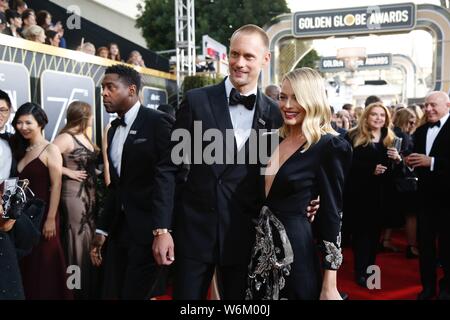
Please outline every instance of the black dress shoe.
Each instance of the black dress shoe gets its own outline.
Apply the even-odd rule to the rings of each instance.
[[[349,297],[347,293],[343,292],[339,292],[340,296],[341,296],[342,300],[348,300]]]
[[[450,293],[448,291],[444,290],[440,290],[440,292],[437,299],[440,300],[444,300],[449,301],[450,299]]]
[[[428,289],[424,289],[422,292],[421,291],[417,297],[417,300],[430,300],[436,297],[436,294],[435,290]]]

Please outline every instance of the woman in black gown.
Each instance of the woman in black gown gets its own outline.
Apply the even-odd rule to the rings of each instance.
[[[257,237],[250,269],[248,298],[279,299],[341,299],[336,286],[336,270],[340,267],[342,260],[340,235],[344,179],[351,163],[352,152],[350,144],[338,135],[331,127],[331,112],[327,101],[323,79],[317,72],[309,68],[301,68],[288,73],[283,79],[279,104],[284,122],[279,134],[283,139],[269,161],[265,178],[265,204],[261,212],[259,224],[257,228]],[[277,232],[264,233],[264,224],[260,222],[266,218],[272,222],[280,233],[279,239],[283,243],[284,257],[264,274],[259,273],[272,259],[265,260],[264,249],[267,238],[277,240]],[[315,222],[319,245],[323,254],[322,265],[324,269],[323,280],[317,248],[313,233],[313,226],[304,213],[311,199],[316,198],[319,194],[321,203]],[[270,293],[261,297],[261,288],[265,288]],[[274,251],[278,257],[281,250],[279,245]],[[283,264],[283,274],[277,272]],[[272,288],[266,288],[268,282]]]
[[[348,132],[346,139],[352,144],[353,152],[352,166],[346,183],[344,217],[345,230],[351,231],[352,245],[354,256],[354,273],[356,283],[362,287],[367,288],[367,279],[371,273],[369,267],[376,264],[376,256],[382,225],[395,214],[394,200],[394,184],[393,179],[401,164],[401,158],[397,150],[393,147],[396,137],[391,128],[390,112],[381,102],[375,102],[366,107],[357,126]]]

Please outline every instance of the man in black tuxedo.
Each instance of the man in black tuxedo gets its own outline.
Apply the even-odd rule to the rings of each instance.
[[[256,130],[257,141],[264,138],[260,130],[270,130],[280,128],[283,119],[276,103],[264,95],[257,87],[259,74],[264,66],[270,62],[269,41],[267,34],[260,28],[254,25],[246,25],[237,30],[232,36],[230,42],[229,75],[221,84],[188,91],[178,112],[172,137],[179,132],[185,131],[193,139],[189,144],[190,166],[185,182],[179,189],[178,201],[174,204],[174,193],[177,175],[184,168],[169,157],[158,166],[158,186],[165,197],[163,202],[158,204],[158,211],[163,213],[164,219],[160,221],[153,246],[154,257],[158,264],[167,265],[172,263],[176,255],[174,289],[174,299],[205,299],[214,272],[217,266],[219,290],[223,299],[244,299],[247,282],[247,274],[251,251],[255,238],[255,231],[252,219],[256,218],[264,198],[263,177],[260,171],[262,165],[259,161],[252,163],[248,161],[236,163],[236,157],[230,157],[235,161],[226,161],[226,155],[216,152],[213,164],[203,158],[210,144],[205,141],[194,140],[204,135],[207,130],[212,129],[221,133],[219,139],[213,138],[214,142],[223,147],[223,152],[235,155],[243,151],[246,158],[259,151],[248,147],[255,147],[258,143],[249,141],[250,130]],[[173,226],[175,243],[168,229]],[[178,145],[174,144],[172,151],[174,157]],[[231,143],[227,143],[227,130],[231,137]]]
[[[134,69],[121,65],[116,65],[106,69],[102,84],[104,105],[107,113],[117,113],[118,118],[113,121],[107,135],[111,182],[109,187],[103,216],[98,217],[96,234],[92,244],[91,259],[96,266],[102,263],[101,250],[106,238],[108,238],[108,246],[106,252],[103,297],[109,299],[144,299],[150,296],[158,273],[152,255],[151,246],[153,239],[152,230],[157,227],[158,213],[152,209],[152,202],[157,202],[160,194],[155,188],[155,167],[169,147],[170,133],[173,122],[169,116],[164,113],[144,107],[139,102],[138,93],[141,85],[140,76]]]
[[[425,115],[427,120],[426,124],[418,128],[414,134],[414,152],[406,160],[408,165],[414,168],[419,178],[419,193],[421,197],[421,206],[418,217],[418,231],[420,258],[420,271],[423,290],[418,296],[419,300],[430,299],[436,296],[436,265],[439,257],[444,271],[444,275],[439,284],[440,288],[439,299],[450,299],[450,204],[447,199],[450,188],[450,121],[448,121],[450,104],[448,95],[443,92],[432,92],[425,98]],[[439,255],[437,255],[436,240],[439,240]]]

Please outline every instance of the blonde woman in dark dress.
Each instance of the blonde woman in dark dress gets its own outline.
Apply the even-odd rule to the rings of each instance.
[[[81,275],[81,289],[75,289],[75,298],[80,299],[88,299],[92,297],[95,284],[95,271],[90,261],[89,253],[91,240],[95,231],[94,219],[95,215],[96,160],[98,152],[98,148],[92,142],[87,133],[92,125],[92,108],[89,104],[79,101],[75,101],[70,104],[67,111],[67,123],[53,143],[57,145],[63,157],[63,179],[61,199],[61,206],[64,216],[64,231],[66,257],[69,265],[75,265],[80,267]]]
[[[279,106],[284,122],[280,130],[282,140],[269,161],[265,177],[265,200],[259,219],[263,218],[268,214],[279,230],[285,252],[284,261],[291,260],[290,265],[277,265],[263,275],[261,281],[267,289],[261,298],[261,283],[255,283],[260,270],[272,261],[265,261],[265,241],[273,236],[269,234],[263,235],[264,226],[258,230],[253,258],[261,247],[263,252],[251,274],[247,294],[247,299],[332,300],[342,300],[337,288],[337,271],[342,263],[341,240],[342,199],[345,176],[350,166],[352,154],[351,146],[331,128],[331,113],[327,99],[323,79],[318,72],[309,68],[301,68],[290,72],[283,79],[280,93]],[[305,214],[309,202],[320,195],[321,205],[314,223],[317,233],[318,242],[316,243],[312,225]],[[321,261],[318,260],[317,243],[323,255]],[[277,273],[275,281],[270,276]]]

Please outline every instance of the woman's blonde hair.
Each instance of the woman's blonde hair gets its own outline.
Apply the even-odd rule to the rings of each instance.
[[[395,115],[393,121],[394,126],[400,128],[403,132],[407,132],[408,130],[409,121],[414,118],[416,118],[416,116],[413,111],[407,108],[403,108],[399,110],[398,109]]]
[[[32,41],[36,41],[42,33],[43,34],[45,35],[45,30],[41,27],[38,25],[32,25],[24,30],[23,33],[25,39]]]
[[[302,123],[302,132],[306,138],[305,151],[312,145],[319,141],[322,135],[329,133],[334,135],[338,135],[333,129],[331,125],[331,111],[326,94],[324,81],[318,72],[310,68],[303,67],[292,71],[288,73],[283,77],[283,81],[288,81],[291,85],[298,103],[305,111],[305,116]],[[285,138],[289,133],[289,126],[284,123],[280,129],[280,135]]]
[[[380,102],[374,102],[366,107],[358,122],[357,126],[349,131],[349,136],[353,143],[353,147],[364,146],[364,147],[370,144],[374,138],[368,124],[368,118],[372,110],[373,109],[378,107],[383,109],[385,113],[385,122],[383,126],[385,133],[382,129],[382,135],[386,134],[383,140],[383,145],[386,147],[392,147],[395,137],[395,135],[391,128],[391,116],[389,110]]]

